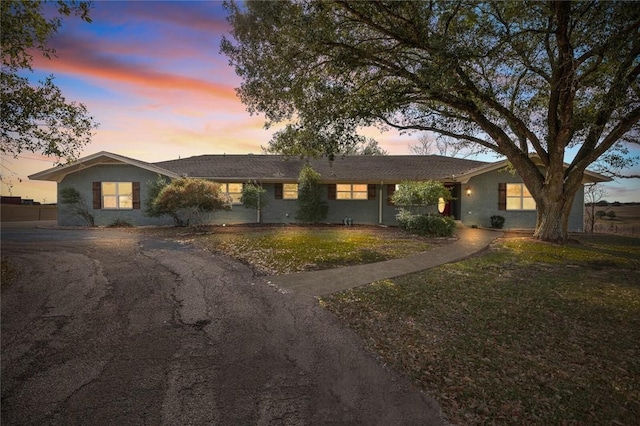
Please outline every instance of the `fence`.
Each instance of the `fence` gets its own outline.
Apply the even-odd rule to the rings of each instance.
[[[0,207],[0,220],[3,222],[32,221],[57,220],[57,205],[20,205],[2,204]]]
[[[640,236],[640,225],[624,224],[619,224],[613,221],[609,223],[596,223],[594,227],[594,233],[606,233],[622,235],[635,236]]]

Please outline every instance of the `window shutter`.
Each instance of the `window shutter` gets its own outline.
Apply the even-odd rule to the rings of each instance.
[[[499,183],[498,186],[498,209],[501,210],[506,210],[506,183]]]
[[[328,200],[336,200],[337,196],[337,189],[336,184],[328,184],[327,187],[327,196]]]
[[[141,208],[140,199],[140,182],[132,182],[132,187],[133,209],[139,209]]]
[[[376,185],[374,184],[369,184],[368,187],[368,199],[371,200],[376,198]]]
[[[274,185],[274,189],[275,199],[283,199],[283,184],[281,183],[275,183]]]
[[[93,182],[93,210],[97,210],[101,209],[101,182]]]
[[[391,198],[395,192],[396,185],[394,184],[387,184],[387,204],[390,205],[394,205]]]

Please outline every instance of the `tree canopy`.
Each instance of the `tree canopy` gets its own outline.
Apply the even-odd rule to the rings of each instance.
[[[89,15],[91,3],[83,1],[55,1],[58,16],[46,19],[43,10],[44,2],[36,1],[2,0],[0,4],[2,20],[1,43],[2,54],[0,108],[2,123],[0,138],[0,152],[16,156],[22,152],[27,151],[55,157],[58,162],[75,159],[80,155],[82,148],[90,142],[93,130],[97,125],[89,114],[85,105],[67,101],[58,87],[54,84],[52,75],[35,84],[26,76],[32,69],[33,53],[38,52],[48,58],[55,56],[55,50],[47,45],[49,38],[58,31],[62,24],[62,17],[74,14],[87,22],[91,22]]]
[[[615,150],[624,150],[627,143],[638,143],[640,108],[640,8],[633,2],[432,1],[318,2],[300,1],[227,3],[233,39],[224,39],[221,48],[243,80],[238,92],[250,113],[264,113],[267,127],[280,122],[286,125],[271,141],[283,151],[316,155],[331,154],[359,141],[358,128],[374,125],[406,131],[429,131],[506,156],[526,184],[537,204],[538,216],[535,236],[549,240],[566,240],[569,210],[588,166],[601,159],[624,160]],[[569,148],[576,153],[568,167],[563,166]]]

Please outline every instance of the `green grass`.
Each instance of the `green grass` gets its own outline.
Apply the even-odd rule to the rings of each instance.
[[[267,274],[280,274],[307,270],[326,269],[351,265],[377,262],[402,257],[432,249],[436,245],[445,244],[452,241],[445,239],[431,239],[413,236],[396,229],[373,227],[292,227],[265,227],[261,228],[239,227],[214,228],[213,232],[202,234],[190,234],[182,238],[213,251],[223,252],[246,262]]]
[[[335,294],[321,300],[322,304],[360,333],[373,351],[381,355],[385,361],[408,376],[441,404],[446,418],[458,424],[640,424],[640,240],[621,237],[581,236],[580,243],[558,246],[522,238],[502,240],[481,256],[392,280],[377,282],[365,287]]]

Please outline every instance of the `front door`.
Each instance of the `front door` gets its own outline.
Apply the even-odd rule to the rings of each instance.
[[[440,198],[438,205],[438,212],[443,216],[452,216],[452,200],[446,201],[444,199]],[[454,189],[454,185],[445,185],[445,187],[451,191],[453,196]]]

